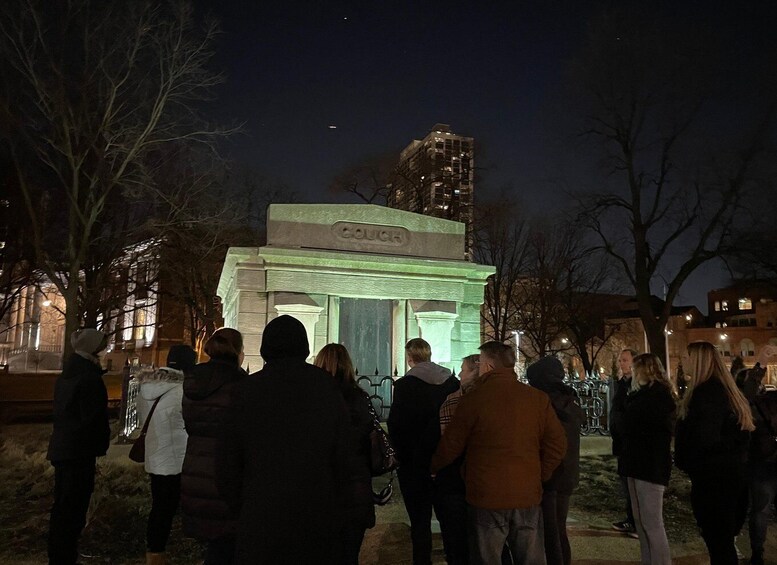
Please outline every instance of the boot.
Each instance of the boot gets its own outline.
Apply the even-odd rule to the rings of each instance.
[[[146,565],[165,565],[165,553],[154,553],[146,552]]]

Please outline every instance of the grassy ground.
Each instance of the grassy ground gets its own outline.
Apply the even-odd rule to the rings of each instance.
[[[51,424],[13,424],[0,428],[0,546],[0,563],[45,563],[45,545],[53,488],[53,471],[45,456]],[[151,504],[147,478],[142,467],[124,458],[113,459],[101,459],[88,524],[82,538],[80,548],[83,554],[94,557],[83,562],[123,565],[140,562],[144,553],[145,522]],[[622,517],[622,502],[613,457],[601,454],[588,454],[581,457],[581,485],[572,500],[571,513],[579,522],[609,530],[610,522]],[[688,503],[690,484],[680,473],[675,473],[665,498],[665,517],[668,536],[673,543],[683,543],[698,536]],[[168,548],[169,562],[175,564],[189,564],[198,562],[200,549],[197,543],[183,537],[177,518]],[[379,512],[379,521],[403,521],[404,511],[398,496]]]
[[[580,486],[572,498],[572,509],[575,514],[584,517],[588,524],[609,529],[611,522],[625,517],[623,498],[615,473],[616,464],[613,455],[586,455],[581,458],[581,477]],[[675,469],[664,497],[664,513],[665,527],[670,543],[684,543],[698,538],[698,531],[690,506],[690,482],[685,475]]]
[[[53,470],[45,455],[51,424],[19,424],[4,426],[0,431],[0,563],[45,563],[45,546],[53,489]],[[145,525],[150,506],[150,493],[147,476],[141,465],[102,459],[98,468],[98,474],[87,526],[81,539],[80,549],[83,555],[95,557],[89,563],[136,564],[145,552]],[[197,543],[184,537],[180,531],[180,520],[176,519],[169,547],[170,562],[176,564],[195,564],[201,552]]]

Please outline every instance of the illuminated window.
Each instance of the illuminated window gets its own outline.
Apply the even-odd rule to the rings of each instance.
[[[752,302],[750,298],[743,297],[745,298],[739,298],[738,303],[739,310],[751,310],[752,308]]]
[[[744,356],[755,356],[755,343],[750,339],[746,338],[740,341],[740,346],[741,354]]]
[[[728,303],[725,299],[724,301],[721,301],[721,310],[724,311],[728,311]]]
[[[715,311],[720,311],[720,301],[715,301],[714,306]]]

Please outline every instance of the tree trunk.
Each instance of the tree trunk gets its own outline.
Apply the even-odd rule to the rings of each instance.
[[[80,327],[78,311],[78,288],[77,284],[70,283],[62,294],[65,302],[65,334],[63,348],[63,365],[73,352],[70,337]]]

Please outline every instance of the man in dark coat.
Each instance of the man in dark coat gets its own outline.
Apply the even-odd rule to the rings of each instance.
[[[224,428],[219,448],[221,465],[216,469],[219,489],[238,517],[235,564],[268,564],[333,563],[341,520],[340,493],[346,470],[349,415],[340,391],[329,374],[305,361],[310,352],[304,326],[292,316],[282,315],[265,326],[261,348],[265,367],[235,386],[232,396],[232,406]]]
[[[547,565],[571,565],[571,550],[566,529],[566,524],[570,499],[579,482],[579,464],[580,428],[584,421],[585,416],[574,390],[562,382],[565,375],[561,361],[552,355],[540,359],[527,368],[526,376],[530,385],[546,393],[549,397],[554,410],[565,432],[567,443],[567,450],[563,460],[553,473],[551,479],[543,484],[542,504]]]
[[[75,352],[68,358],[62,373],[56,382],[54,393],[54,422],[47,455],[55,470],[54,503],[51,512],[48,545],[49,564],[54,565],[73,565],[78,561],[78,540],[86,522],[86,516],[94,486],[96,457],[105,455],[109,445],[110,431],[107,412],[107,391],[102,378],[103,372],[97,354],[107,346],[107,335],[95,329],[85,328],[71,334],[71,343]]]
[[[404,503],[410,520],[414,565],[431,565],[432,536],[431,531],[431,517],[434,500],[434,484],[429,472],[431,460],[440,438],[439,409],[448,396],[460,388],[459,382],[448,369],[431,362],[431,346],[420,337],[409,340],[405,348],[410,369],[405,376],[395,382],[391,409],[387,424],[400,464],[398,476]],[[446,554],[453,550],[448,546]]]
[[[618,360],[620,375],[611,379],[612,383],[609,392],[610,409],[609,414],[609,425],[612,441],[612,451],[616,458],[620,457],[623,447],[623,436],[622,423],[624,418],[626,398],[631,385],[633,359],[638,353],[631,349],[623,349],[620,354]],[[611,524],[614,529],[635,538],[637,537],[635,522],[628,489],[626,476],[619,476],[621,483],[621,489],[624,498],[626,517]]]

